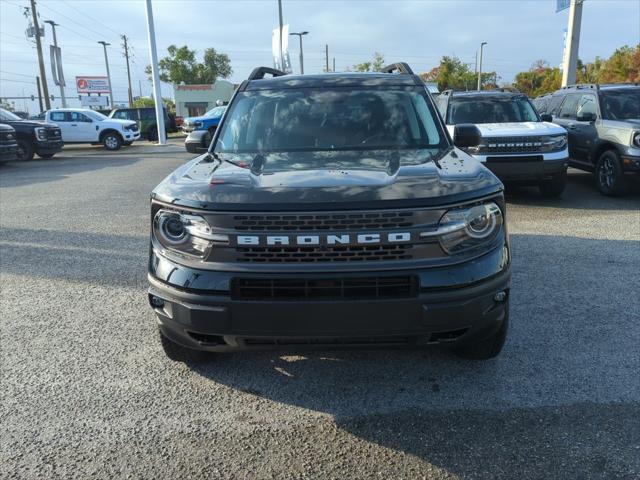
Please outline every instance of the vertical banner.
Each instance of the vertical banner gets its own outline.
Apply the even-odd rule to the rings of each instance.
[[[289,45],[289,24],[283,26],[282,35],[282,51],[283,59],[280,58],[280,35],[279,28],[275,28],[272,32],[272,52],[274,68],[275,68],[289,74],[292,72],[290,57],[288,49]]]
[[[51,67],[52,75],[55,85],[60,86],[66,86],[62,70],[61,63],[61,48],[50,44],[50,63]]]

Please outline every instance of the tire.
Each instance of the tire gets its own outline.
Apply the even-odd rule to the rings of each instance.
[[[55,154],[54,153],[50,153],[42,154],[38,153],[37,155],[41,158],[45,159],[49,159],[54,157]]]
[[[158,140],[158,136],[157,127],[152,127],[147,130],[147,132],[146,137],[148,141],[153,142]]]
[[[34,156],[34,152],[32,144],[26,140],[22,139],[17,140],[18,147],[17,156],[17,160],[22,161],[28,161],[32,160]]]
[[[489,337],[472,344],[462,346],[453,348],[453,352],[458,356],[462,358],[476,360],[487,360],[496,357],[501,351],[505,343],[508,329],[509,317],[509,305],[507,300],[505,307],[505,316],[502,324],[498,330]]]
[[[158,334],[160,338],[161,345],[166,356],[171,360],[175,362],[180,362],[190,364],[194,364],[201,363],[211,357],[210,353],[205,351],[195,350],[185,347],[169,339],[159,330]]]
[[[596,165],[595,176],[596,184],[598,189],[603,195],[612,196],[621,196],[627,193],[629,185],[622,168],[621,159],[615,150],[607,150],[600,156]]]
[[[567,177],[566,173],[562,173],[553,177],[552,179],[543,181],[539,184],[539,188],[540,192],[543,197],[551,198],[555,198],[560,196],[564,192],[566,185],[567,181]]]
[[[110,133],[105,134],[102,140],[102,143],[107,150],[112,151],[116,151],[120,149],[122,145],[122,139],[117,133],[113,132],[108,132]]]

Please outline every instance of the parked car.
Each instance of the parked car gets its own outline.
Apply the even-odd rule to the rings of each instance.
[[[206,149],[210,144],[217,127],[226,109],[226,106],[217,106],[207,112],[203,115],[198,117],[189,117],[184,120],[182,127],[183,132],[187,133],[188,135],[185,141],[185,146],[187,151],[194,153],[201,149]]]
[[[32,160],[35,153],[42,158],[50,158],[62,150],[63,144],[61,129],[56,125],[49,122],[29,120],[25,120],[6,110],[0,108],[0,122],[11,126],[15,131],[17,139],[18,153],[17,151],[18,160]]]
[[[16,136],[14,128],[9,125],[0,123],[0,163],[17,160],[18,156],[17,157],[18,148]]]
[[[151,107],[143,108],[117,108],[111,111],[109,118],[137,121],[142,137],[153,142],[157,140],[157,122],[155,108]],[[178,132],[175,122],[175,114],[168,112],[165,108],[165,129],[166,133]]]
[[[257,68],[239,87],[214,136],[210,151],[177,168],[152,192],[149,273],[149,302],[158,319],[163,347],[170,358],[189,359],[194,349],[220,352],[238,349],[339,345],[346,346],[445,344],[465,358],[486,359],[499,354],[508,330],[510,259],[502,182],[462,149],[477,145],[481,138],[477,126],[460,124],[454,128],[454,145],[423,82],[404,62],[383,68],[384,73],[288,75],[268,67]]]
[[[541,118],[527,97],[518,91],[500,90],[462,92],[444,91],[437,97],[436,102],[449,131],[452,135],[456,124],[474,124],[481,130],[482,138],[480,145],[468,148],[466,152],[472,155],[505,182],[537,185],[542,195],[552,197],[558,196],[565,190],[568,161],[567,133],[563,127],[550,123],[551,117]]]
[[[47,121],[57,124],[60,128],[64,142],[68,144],[86,143],[95,144],[103,144],[106,149],[114,151],[120,149],[122,145],[128,146],[140,138],[140,133],[136,122],[109,118],[98,112],[88,109],[68,109],[47,110],[45,117]]]
[[[610,84],[606,85],[586,84],[571,86],[533,100],[539,112],[552,116],[554,122],[565,127],[568,131],[570,166],[592,172],[598,189],[602,194],[616,196],[623,195],[629,190],[629,176],[640,176],[640,84]]]

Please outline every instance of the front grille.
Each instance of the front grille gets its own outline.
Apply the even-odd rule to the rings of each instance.
[[[483,151],[487,152],[488,154],[497,153],[516,153],[539,152],[542,150],[544,137],[536,136],[525,136],[523,137],[489,137],[485,139],[487,146]]]
[[[241,278],[233,279],[231,283],[231,295],[233,300],[316,300],[398,298],[408,298],[417,296],[419,283],[417,276],[395,276],[393,277],[378,277],[335,279],[245,279]]]
[[[349,230],[380,229],[403,228],[414,226],[413,212],[369,212],[365,213],[324,214],[284,215],[234,215],[235,230],[245,231],[249,230],[256,231],[290,231]]]
[[[0,133],[0,140],[4,143],[15,143],[16,141],[15,134],[12,132],[4,132]]]
[[[412,245],[407,244],[393,245],[353,246],[297,247],[236,247],[237,261],[241,262],[296,263],[329,262],[396,260],[409,260],[413,258],[411,253]]]
[[[125,126],[125,130],[134,131],[138,131],[138,126],[137,124],[133,124],[131,125],[127,125]]]

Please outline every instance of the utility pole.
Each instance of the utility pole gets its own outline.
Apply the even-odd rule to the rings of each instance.
[[[111,44],[104,41],[98,41],[97,43],[101,44],[103,46],[105,61],[108,80],[109,86],[109,99],[111,108],[114,108],[112,89],[110,73],[108,58],[107,53],[106,46],[110,45]]]
[[[40,79],[37,75],[36,77],[36,81],[38,96],[39,106],[40,112],[41,114],[44,110],[43,108],[42,95],[41,88]]]
[[[329,72],[329,59],[328,48],[328,44],[326,44],[325,47],[325,60],[326,64],[325,71],[328,72]]]
[[[279,18],[279,46],[280,64],[280,68],[284,71],[284,66],[283,45],[283,37],[282,39],[283,31],[283,22],[282,5],[281,0],[278,0]]]
[[[131,107],[133,103],[132,89],[131,84],[130,68],[129,59],[128,39],[126,35],[121,35],[123,42],[123,53],[126,59],[126,63],[128,80],[128,97],[129,107]],[[147,7],[147,11],[151,9],[150,3]],[[152,11],[151,13],[151,20],[152,18]],[[155,44],[155,37],[154,42]]]
[[[52,74],[54,78],[54,82],[58,84],[60,89],[60,95],[62,107],[66,108],[67,106],[64,88],[65,84],[62,66],[61,63],[61,55],[57,56],[58,47],[57,40],[56,31],[55,27],[60,25],[51,20],[47,20],[43,23],[49,23],[52,26],[55,55],[55,65],[52,65]],[[56,73],[56,66],[57,68],[57,76]]]
[[[159,145],[166,145],[166,133],[165,129],[163,101],[161,94],[160,81],[158,67],[158,63],[156,47],[155,32],[152,7],[151,0],[146,0],[146,12],[148,28],[148,38],[151,61],[151,66],[153,82],[153,88],[155,104],[155,108],[158,132],[158,141]],[[131,96],[131,90],[129,86],[129,91]]]
[[[561,86],[565,87],[576,83],[576,74],[579,46],[583,0],[570,0],[569,17],[567,33],[567,41],[568,43],[563,60],[563,69],[562,82]]]
[[[141,81],[139,78],[139,98],[142,98],[142,92]]]
[[[336,71],[335,62],[335,57],[333,57],[333,67],[332,71],[334,72]]]
[[[45,68],[43,57],[42,48],[40,37],[40,32],[38,22],[35,0],[30,0],[32,17],[35,31],[35,35],[38,58],[39,64],[40,76],[42,80],[42,85],[43,93],[45,101],[45,105],[47,110],[51,109],[51,105],[48,90],[46,79]]]
[[[486,42],[482,42],[480,48],[479,62],[478,69],[478,73],[477,90],[480,91],[482,86],[482,73],[483,51],[483,47],[488,43]]]
[[[475,54],[475,61],[474,74],[477,75],[478,69],[478,51],[476,51]]]

